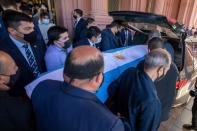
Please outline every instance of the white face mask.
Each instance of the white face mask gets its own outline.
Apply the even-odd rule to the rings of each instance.
[[[98,37],[96,42],[94,43],[96,44],[100,43],[102,39],[101,37]]]
[[[50,22],[50,20],[48,19],[43,19],[42,22],[44,24],[49,24]]]

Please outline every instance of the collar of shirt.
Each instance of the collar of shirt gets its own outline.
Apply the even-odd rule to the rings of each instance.
[[[92,41],[88,39],[88,40],[90,44],[90,46],[96,47],[95,46],[95,45]]]
[[[66,50],[62,48],[57,46],[57,45],[54,44],[50,46],[54,47],[57,51],[63,52],[61,51],[65,52]]]
[[[82,17],[79,17],[77,20],[77,24],[81,19]]]
[[[24,43],[20,41],[19,41],[10,35],[9,35],[14,44],[19,48],[23,48],[23,44],[24,45],[28,43]],[[28,45],[29,47],[29,44]]]
[[[28,45],[28,48],[32,54],[35,59],[35,57],[31,47],[29,43],[22,42],[16,39],[10,35],[11,36],[9,36],[12,41],[13,41],[13,45],[14,43],[24,57],[29,64],[29,61],[26,54],[25,48],[22,46],[27,45]]]
[[[75,21],[75,25],[73,26],[77,27],[76,26],[81,19],[83,17],[81,17],[77,18],[77,20]]]

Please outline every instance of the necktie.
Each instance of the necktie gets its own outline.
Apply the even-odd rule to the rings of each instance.
[[[38,66],[36,61],[33,55],[29,49],[27,44],[22,46],[24,47],[22,48],[26,48],[25,49],[26,56],[32,71],[35,77],[37,77],[40,73],[38,69]]]
[[[77,19],[75,22],[74,20],[74,28],[76,28],[77,23]]]
[[[128,30],[125,30],[125,46],[128,45]]]

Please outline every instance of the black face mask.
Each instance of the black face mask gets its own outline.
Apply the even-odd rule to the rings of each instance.
[[[76,19],[77,19],[77,15],[73,15],[73,18]]]
[[[15,85],[19,78],[20,74],[19,70],[18,72],[17,70],[16,74],[10,76],[10,80],[8,84],[6,85],[9,86],[11,88]]]
[[[30,43],[35,43],[37,38],[37,35],[35,31],[32,32],[28,34],[24,34],[24,40]]]
[[[115,35],[118,36],[119,35],[121,31],[117,30],[119,31],[115,32]]]
[[[64,43],[64,47],[62,48],[66,49],[69,48],[72,44],[73,43],[69,40],[68,40]]]

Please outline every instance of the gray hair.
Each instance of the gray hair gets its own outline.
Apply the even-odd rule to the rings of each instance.
[[[144,64],[144,68],[146,69],[150,69],[159,67],[163,66],[166,67],[170,66],[171,62],[171,57],[169,53],[164,49],[158,48],[160,49],[155,49],[150,52],[150,53],[146,55]]]

